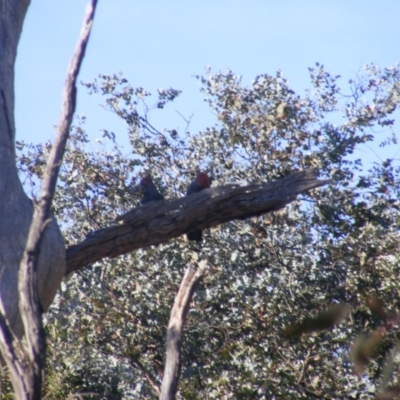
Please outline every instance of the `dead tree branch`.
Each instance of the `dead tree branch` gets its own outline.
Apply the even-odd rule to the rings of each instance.
[[[124,224],[111,226],[95,232],[81,243],[71,246],[67,250],[67,274],[82,268],[106,257],[112,258],[127,253],[136,249],[158,244],[179,236],[195,228],[203,229],[208,228],[236,219],[244,219],[278,210],[296,199],[297,195],[327,184],[328,180],[317,180],[318,171],[315,167],[307,170],[295,172],[280,180],[268,183],[254,184],[243,187],[225,186],[208,189],[196,194],[176,200],[161,202],[152,202],[137,208],[117,218]]]
[[[1,330],[1,350],[6,362],[10,367],[16,398],[21,399],[40,399],[41,393],[42,377],[44,368],[45,338],[42,322],[42,313],[38,293],[38,280],[37,273],[41,242],[50,218],[50,208],[56,186],[57,179],[76,104],[76,82],[90,34],[97,2],[97,0],[91,0],[87,8],[85,18],[76,49],[71,60],[63,92],[61,116],[56,139],[52,147],[46,167],[39,200],[34,205],[34,213],[25,248],[20,265],[18,285],[20,296],[20,312],[23,323],[27,345],[23,346],[20,341],[13,337],[3,317],[0,324]],[[13,351],[13,341],[18,351]]]
[[[188,266],[182,281],[172,309],[167,332],[167,351],[161,390],[160,400],[174,400],[176,395],[181,369],[181,356],[183,329],[184,325],[191,301],[193,297],[196,286],[205,274],[207,266],[207,260],[202,260],[197,268],[192,265]]]

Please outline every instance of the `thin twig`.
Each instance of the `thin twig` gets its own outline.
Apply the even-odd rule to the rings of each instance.
[[[156,382],[152,375],[147,370],[139,360],[135,359],[131,360],[131,363],[139,369],[140,369],[143,374],[152,388],[156,393],[159,396],[161,393],[159,385]]]
[[[160,400],[174,400],[176,395],[181,369],[181,353],[183,330],[184,325],[189,308],[190,303],[193,297],[196,286],[205,274],[207,266],[207,260],[201,260],[197,269],[192,265],[188,266],[175,299],[168,326],[167,339],[167,352],[162,384],[161,391]]]

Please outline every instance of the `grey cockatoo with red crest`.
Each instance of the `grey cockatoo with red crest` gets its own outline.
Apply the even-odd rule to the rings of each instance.
[[[139,188],[143,195],[142,199],[141,200],[141,204],[144,204],[153,201],[157,201],[164,200],[164,199],[163,195],[159,192],[157,188],[154,184],[150,175],[146,175],[140,182],[139,184]]]

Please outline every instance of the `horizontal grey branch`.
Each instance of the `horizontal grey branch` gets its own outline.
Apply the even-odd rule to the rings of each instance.
[[[136,249],[158,244],[179,236],[196,228],[202,229],[212,227],[236,219],[244,219],[274,211],[282,208],[287,204],[295,200],[297,195],[306,191],[328,184],[329,180],[317,180],[318,169],[311,168],[307,170],[295,172],[282,179],[269,183],[253,184],[243,187],[231,185],[211,188],[190,196],[168,201],[151,202],[136,208],[116,219],[123,223],[99,230],[79,244],[71,246],[67,249],[67,274],[107,257],[112,258],[127,253]]]

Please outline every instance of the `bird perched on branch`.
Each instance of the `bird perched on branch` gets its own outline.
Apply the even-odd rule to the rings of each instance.
[[[194,181],[192,181],[188,188],[186,195],[187,196],[201,191],[205,189],[210,187],[210,180],[207,174],[203,172],[200,172]],[[202,231],[198,229],[197,229],[187,233],[187,236],[188,240],[200,242],[202,241]]]
[[[143,204],[153,201],[157,201],[164,200],[164,199],[163,195],[159,192],[157,188],[154,184],[150,175],[146,175],[140,182],[138,186],[141,191],[143,195],[143,196],[140,202]]]

